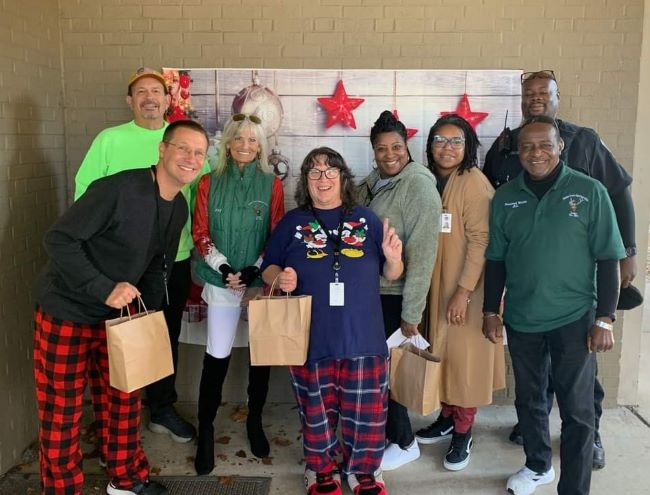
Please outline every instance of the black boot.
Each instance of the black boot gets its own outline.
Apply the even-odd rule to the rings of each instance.
[[[204,359],[200,385],[198,407],[198,419],[199,423],[198,434],[198,444],[195,459],[195,468],[198,475],[210,474],[214,467],[214,428],[213,423],[222,399],[222,387],[229,367],[230,356],[222,359],[212,357],[206,353]]]
[[[262,411],[265,404],[268,392],[268,387],[270,372],[270,366],[249,366],[248,405],[249,412],[246,424],[248,437],[252,454],[259,458],[267,458],[270,452],[270,447],[262,426]]]

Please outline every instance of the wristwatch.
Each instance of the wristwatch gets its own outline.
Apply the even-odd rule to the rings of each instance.
[[[605,329],[613,333],[614,325],[598,319],[596,319],[594,325],[600,328],[601,328]]]
[[[636,246],[631,246],[625,248],[626,257],[630,257],[638,255],[637,254],[637,250]]]

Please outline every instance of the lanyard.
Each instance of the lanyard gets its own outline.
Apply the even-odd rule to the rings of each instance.
[[[314,208],[311,208],[313,215],[321,227],[327,237],[333,243],[333,256],[334,258],[332,266],[333,270],[337,272],[341,269],[340,252],[341,238],[344,221],[343,211],[341,213],[337,231],[337,235],[335,236],[328,230],[325,224],[316,212]],[[338,280],[338,273],[336,273],[336,277]]]
[[[163,283],[165,291],[166,304],[169,305],[168,282],[168,278],[167,274],[168,270],[168,266],[166,252],[167,243],[165,242],[168,238],[168,234],[175,207],[175,202],[172,203],[172,207],[167,224],[164,229],[164,233],[161,225],[160,224],[160,192],[158,183],[156,179],[156,167],[152,166],[154,178],[156,197],[156,226],[158,234],[159,245],[162,251],[162,265]]]

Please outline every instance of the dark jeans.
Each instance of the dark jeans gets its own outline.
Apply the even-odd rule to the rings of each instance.
[[[517,332],[507,327],[508,345],[514,373],[516,398],[515,404],[523,438],[527,467],[536,472],[543,472],[550,469],[552,456],[546,393],[548,387],[549,365],[562,421],[560,454],[561,472],[557,491],[561,495],[588,495],[590,488],[594,434],[594,409],[593,405],[595,370],[595,356],[587,351],[587,334],[594,320],[594,311],[590,310],[587,314],[577,321],[555,330],[536,333]]]
[[[414,439],[407,408],[389,398],[388,405],[388,410],[386,428],[386,437],[390,442],[398,444],[401,448],[405,449],[413,443]],[[385,334],[387,339],[401,325],[402,295],[381,295],[381,300],[383,315]]]
[[[147,386],[146,390],[151,417],[161,414],[173,406],[177,399],[177,394],[175,386],[178,358],[178,341],[181,329],[182,317],[191,286],[191,277],[190,259],[174,262],[168,285],[169,304],[165,306],[163,310],[170,338],[174,370],[173,374]]]
[[[604,397],[604,389],[596,376],[594,383],[594,398],[593,396],[595,417],[594,419],[595,431],[598,434],[600,421],[602,415],[602,404]],[[552,410],[555,392],[553,387],[552,376],[549,371],[547,394],[547,408],[549,415]],[[596,362],[596,375],[598,374],[597,360]]]

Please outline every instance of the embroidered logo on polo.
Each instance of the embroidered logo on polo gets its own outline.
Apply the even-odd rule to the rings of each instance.
[[[324,230],[316,220],[312,220],[308,224],[296,226],[296,231],[294,237],[303,241],[307,249],[306,256],[309,259],[317,259],[329,256],[324,250],[327,245],[328,239]],[[364,252],[361,248],[367,238],[368,225],[365,218],[361,218],[357,221],[344,221],[341,237],[342,242],[348,246],[341,249],[341,254],[350,258],[358,258],[363,256]],[[329,232],[334,235],[338,235],[337,229],[333,229]]]
[[[504,202],[504,207],[514,209],[518,208],[523,205],[527,204],[529,202],[526,200],[519,200],[521,201],[508,202]]]
[[[563,197],[562,199],[567,202],[569,210],[569,217],[579,218],[580,205],[585,202],[587,202],[590,200],[588,198],[582,195],[578,194],[571,194]]]

